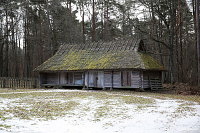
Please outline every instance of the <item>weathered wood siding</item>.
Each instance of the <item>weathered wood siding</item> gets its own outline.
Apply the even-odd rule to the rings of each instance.
[[[120,72],[122,73],[121,80],[122,78],[122,86],[125,87],[131,87],[131,71],[124,71]]]
[[[41,73],[40,76],[40,80],[41,84],[53,84],[58,85],[59,83],[58,73]]]
[[[142,88],[146,89],[144,88],[150,88],[150,81],[148,80],[143,80],[143,83]]]
[[[104,75],[103,71],[88,71],[90,72],[86,72],[85,75],[85,85],[89,87],[94,87],[103,88],[104,86]]]
[[[141,84],[141,79],[140,72],[138,71],[132,71],[131,76],[131,87],[134,88],[140,88]]]
[[[94,73],[95,72],[91,71],[89,73],[89,87],[94,87]]]
[[[161,72],[151,71],[91,71],[87,72],[70,72],[50,73],[41,73],[40,76],[40,80],[41,84],[46,85],[52,85],[71,86],[78,86],[76,85],[90,87],[105,88],[105,87],[109,88],[113,87],[114,88],[121,88],[119,87],[126,88],[150,88],[150,79],[159,79],[163,78]]]
[[[112,87],[112,72],[110,71],[105,71],[104,74],[104,87]]]
[[[67,83],[70,85],[73,85],[74,83],[74,73],[70,72],[71,73],[68,73],[67,77],[68,75],[67,79]]]
[[[74,75],[74,84],[77,85],[83,85],[83,73],[81,72],[75,72]]]
[[[162,77],[162,73],[157,71],[144,71],[143,74],[143,88],[150,88],[150,79],[160,79],[161,81]]]
[[[121,86],[121,72],[119,71],[114,71],[113,74],[113,87],[120,88]]]
[[[103,71],[99,71],[98,74],[98,87],[100,88],[104,88],[104,72]]]
[[[67,80],[66,77],[67,73],[62,72],[61,74],[60,72],[60,84],[63,85],[67,84]]]
[[[88,87],[89,87],[89,83],[88,85],[89,81],[88,80],[89,76],[89,72],[87,72],[89,71],[85,72],[85,81],[84,79],[85,83],[85,86]]]

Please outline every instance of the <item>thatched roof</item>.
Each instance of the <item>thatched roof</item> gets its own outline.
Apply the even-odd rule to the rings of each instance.
[[[116,41],[108,42],[98,42],[87,44],[74,44],[62,45],[54,56],[49,59],[41,65],[34,70],[39,71],[66,71],[89,70],[99,70],[104,69],[102,70],[119,69],[132,69],[155,70],[164,70],[163,66],[160,65],[157,61],[147,54],[143,53],[142,50],[146,50],[144,48],[143,41],[141,40],[114,40]]]

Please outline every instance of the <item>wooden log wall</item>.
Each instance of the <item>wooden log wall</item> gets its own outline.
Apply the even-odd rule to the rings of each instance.
[[[34,88],[39,88],[39,81],[38,79],[30,78],[20,78],[4,77],[0,77],[0,88],[10,88],[15,89],[20,88],[18,89],[27,88],[27,89]]]

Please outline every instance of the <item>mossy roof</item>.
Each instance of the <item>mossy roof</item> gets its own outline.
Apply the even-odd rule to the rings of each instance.
[[[138,52],[138,48],[141,42],[141,40],[114,40],[116,41],[108,42],[99,42],[84,44],[70,44],[62,45],[54,56],[49,59],[35,69],[37,71],[66,71],[89,70],[99,70],[104,69],[102,70],[117,69],[132,69],[155,70],[164,70],[164,67],[161,65],[154,59],[149,55],[142,52]]]

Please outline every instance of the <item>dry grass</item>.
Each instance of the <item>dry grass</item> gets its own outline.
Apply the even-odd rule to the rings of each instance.
[[[64,116],[76,109],[82,110],[83,114],[87,114],[92,109],[88,106],[82,106],[80,102],[83,99],[89,99],[94,100],[98,102],[103,102],[102,106],[96,108],[94,115],[95,121],[99,121],[101,118],[108,117],[114,117],[127,118],[126,111],[126,105],[133,105],[136,107],[132,110],[138,111],[150,107],[155,107],[155,98],[164,100],[167,99],[177,99],[195,102],[200,103],[200,96],[188,96],[174,95],[154,93],[143,92],[143,93],[139,92],[127,91],[110,91],[112,92],[104,91],[91,91],[69,92],[41,92],[36,90],[16,90],[0,89],[0,93],[12,92],[31,92],[30,93],[24,93],[0,94],[0,98],[9,99],[16,99],[8,104],[7,107],[0,110],[0,120],[4,121],[11,118],[4,116],[12,114],[17,118],[24,119],[29,119],[29,120],[37,118],[45,120],[53,119]],[[181,106],[177,109],[176,114],[180,114],[184,112],[189,112],[193,111],[190,105],[191,103],[186,104],[188,105],[181,104]],[[29,91],[36,91],[32,92]],[[112,110],[115,109],[115,111]]]
[[[196,95],[185,95],[169,94],[156,93],[148,92],[143,92],[127,91],[114,91],[110,93],[114,94],[125,95],[140,96],[155,98],[164,100],[167,99],[172,99],[183,100],[188,101],[195,102],[199,104],[200,104],[200,96]]]

